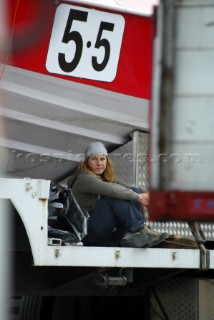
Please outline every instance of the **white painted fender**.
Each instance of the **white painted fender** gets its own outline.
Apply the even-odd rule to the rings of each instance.
[[[43,255],[45,251],[44,249],[47,245],[48,233],[47,227],[48,211],[48,200],[49,196],[50,180],[41,180],[25,178],[26,179],[6,179],[2,178],[0,181],[0,198],[5,199],[10,199],[20,216],[26,230],[30,244],[34,262],[35,265],[44,258]]]

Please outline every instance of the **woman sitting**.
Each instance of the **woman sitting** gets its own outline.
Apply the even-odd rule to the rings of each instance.
[[[90,143],[85,153],[85,160],[79,164],[77,169],[68,180],[68,186],[72,191],[81,208],[89,212],[90,216],[88,222],[88,232],[86,236],[83,240],[84,245],[93,246],[113,246],[136,247],[151,247],[156,245],[164,240],[168,237],[168,233],[158,233],[151,230],[145,225],[145,217],[143,208],[149,205],[149,192],[143,192],[139,189],[133,188],[118,180],[115,175],[113,165],[107,154],[105,146],[100,142]]]

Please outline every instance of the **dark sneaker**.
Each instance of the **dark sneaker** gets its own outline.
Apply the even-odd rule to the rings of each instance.
[[[141,235],[142,234],[146,234],[148,237],[148,241],[147,246],[150,247],[154,246],[160,243],[169,237],[169,233],[165,232],[163,233],[159,233],[150,229],[146,226],[140,230]]]
[[[134,232],[135,233],[127,232],[124,237],[121,241],[120,245],[123,247],[127,247],[140,248],[146,246],[148,246],[148,237],[146,233]]]

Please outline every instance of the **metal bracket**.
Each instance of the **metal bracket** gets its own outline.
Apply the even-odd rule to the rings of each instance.
[[[62,246],[62,240],[57,238],[48,238],[48,245],[51,246]]]
[[[106,287],[124,286],[129,282],[133,282],[133,269],[129,268],[125,269],[121,268],[119,271],[118,275],[114,276],[110,275],[106,273],[101,273],[97,274],[97,275],[94,282],[97,285],[101,287],[108,288]],[[123,272],[124,270],[124,274],[122,274]]]
[[[193,235],[194,236],[200,250],[200,265],[201,269],[206,270],[210,269],[210,252],[205,246],[206,240],[203,232],[198,222],[193,221],[189,221],[188,223],[191,231]]]

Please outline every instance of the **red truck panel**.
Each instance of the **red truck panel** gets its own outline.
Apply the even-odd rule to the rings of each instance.
[[[149,17],[137,16],[118,12],[114,12],[114,14],[123,16],[125,20],[125,26],[116,76],[112,82],[99,81],[63,75],[49,73],[46,68],[46,62],[50,39],[56,11],[59,5],[55,4],[54,1],[38,0],[30,0],[26,1],[20,0],[8,0],[9,16],[8,20],[12,36],[12,52],[9,64],[16,67],[52,76],[97,87],[112,91],[146,99],[150,99],[151,91],[152,46],[154,33],[154,17]],[[99,8],[95,10],[108,12],[109,11]],[[104,33],[100,37],[104,37]],[[73,5],[70,3],[66,5]]]

